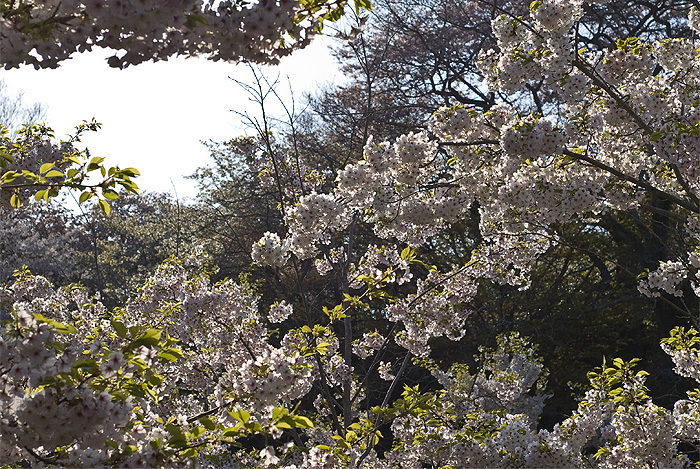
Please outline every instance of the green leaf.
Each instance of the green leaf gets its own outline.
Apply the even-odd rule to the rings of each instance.
[[[208,417],[202,417],[198,419],[201,424],[207,429],[211,431],[212,431],[216,428],[216,424]]]
[[[101,209],[103,213],[107,216],[111,215],[110,214],[111,209],[109,204],[106,200],[100,199],[99,202],[100,209]]]
[[[275,424],[278,428],[285,429],[289,429],[293,428],[292,423],[288,422],[288,418],[285,418],[281,420],[275,423]]]
[[[158,329],[149,329],[140,336],[129,345],[129,349],[136,349],[142,345],[150,347],[158,345],[162,331]],[[136,335],[132,331],[132,336]]]
[[[130,167],[120,170],[120,173],[124,174],[130,177],[135,177],[140,175],[140,173],[137,169],[132,167]]]
[[[124,338],[127,336],[127,329],[123,322],[112,320],[111,323],[112,326],[117,333],[119,337]]]
[[[134,357],[129,360],[128,363],[136,366],[141,373],[145,372],[149,367],[148,367],[143,359],[139,357]]]
[[[73,363],[72,369],[76,370],[77,369],[83,369],[87,372],[92,372],[97,371],[98,367],[97,363],[93,360],[84,359],[82,360],[78,360]]]
[[[69,324],[65,324],[45,317],[41,314],[35,313],[34,316],[38,322],[47,324],[56,330],[56,332],[63,334],[76,333],[77,329],[73,326]]]
[[[234,411],[229,412],[229,415],[236,419],[237,420],[243,423],[247,423],[250,418],[250,413],[242,409],[237,409]]]
[[[325,355],[327,352],[330,345],[328,342],[320,342],[322,343],[318,343],[316,347],[316,351],[321,355]]]
[[[138,451],[138,447],[134,445],[127,445],[123,453],[125,455],[127,455],[135,452]]]
[[[55,163],[51,162],[52,163],[45,163],[41,165],[40,170],[40,174],[43,174],[47,172],[55,166]]]
[[[189,459],[191,459],[196,458],[199,454],[199,452],[194,448],[189,448],[187,449],[181,453],[182,457]]]
[[[176,355],[172,353],[165,351],[161,351],[158,356],[162,359],[161,363],[172,362],[177,361],[179,357]]]
[[[334,435],[333,434],[332,439],[336,440],[336,443],[339,448],[345,449],[349,449],[350,447],[347,443],[344,438],[338,435]]]
[[[82,193],[79,199],[79,204],[81,204],[83,203],[94,195],[92,192],[86,191]]]
[[[184,26],[189,29],[192,29],[196,27],[199,22],[205,25],[209,25],[205,18],[201,15],[197,14],[186,14],[186,20]]]
[[[193,438],[198,438],[207,432],[205,428],[201,426],[197,426],[189,432],[188,432],[192,439]]]
[[[264,430],[261,425],[257,422],[247,422],[245,425],[246,428],[253,432],[259,433],[263,433],[265,431]]]
[[[89,172],[97,169],[100,168],[100,164],[104,161],[104,157],[93,157],[90,161],[87,167],[87,171]]]
[[[160,375],[154,374],[148,381],[148,383],[154,386],[158,386],[162,384],[164,381],[164,380]]]
[[[111,189],[104,189],[102,193],[103,197],[110,200],[114,200],[119,198],[119,194],[115,191]]]
[[[64,176],[64,173],[58,170],[51,170],[44,176],[47,177],[60,177]]]
[[[366,0],[355,0],[355,8],[356,12],[359,16],[360,10],[363,9],[369,11],[373,10],[373,7],[370,1]]]
[[[225,429],[221,434],[222,439],[223,438],[228,437],[236,437],[241,436],[241,432],[239,427],[237,426],[233,426],[235,427],[230,427]]]
[[[284,407],[279,407],[274,409],[273,410],[272,416],[273,420],[284,416],[289,415],[289,411]]]
[[[184,354],[181,349],[180,349],[176,347],[169,347],[163,349],[163,352],[167,353],[176,357],[176,359],[183,358]]]
[[[312,421],[308,418],[304,416],[294,415],[295,416],[291,416],[293,420],[295,425],[294,426],[298,428],[314,428],[314,425]]]
[[[2,182],[5,183],[9,183],[13,181],[18,178],[20,174],[16,171],[9,171],[2,175]]]
[[[128,191],[132,193],[137,194],[139,193],[139,189],[137,184],[132,181],[124,180],[115,181]]]
[[[166,430],[173,436],[168,440],[168,444],[174,448],[181,448],[187,445],[187,439],[185,435],[180,427],[174,424],[166,424]]]

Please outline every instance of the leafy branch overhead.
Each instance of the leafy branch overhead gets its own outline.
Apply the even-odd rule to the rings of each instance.
[[[88,200],[95,198],[104,213],[109,214],[110,210],[109,200],[113,200],[119,197],[118,191],[121,187],[128,192],[138,194],[138,185],[132,180],[140,174],[135,168],[105,167],[103,157],[89,157],[87,150],[77,150],[74,145],[86,131],[97,131],[101,125],[94,121],[84,122],[76,128],[76,132],[67,141],[53,142],[53,133],[50,128],[40,125],[26,126],[11,139],[8,130],[2,127],[0,151],[0,167],[3,172],[0,176],[0,199],[14,208],[20,208],[22,199],[33,196],[36,201],[44,200],[48,202],[50,198],[57,197],[63,188],[80,192],[79,200],[81,204]]]

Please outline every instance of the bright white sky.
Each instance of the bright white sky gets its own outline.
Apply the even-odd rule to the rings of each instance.
[[[209,163],[208,151],[200,142],[204,140],[223,141],[245,133],[241,120],[233,111],[256,113],[257,107],[230,77],[250,83],[252,75],[246,66],[198,59],[172,59],[166,62],[148,63],[117,70],[108,67],[105,60],[110,54],[102,49],[78,55],[53,70],[35,70],[29,67],[0,72],[0,78],[4,79],[13,95],[23,90],[27,103],[42,102],[48,107],[48,125],[54,129],[57,137],[64,138],[83,120],[94,118],[104,126],[98,133],[90,133],[83,141],[93,156],[104,156],[106,164],[137,168],[142,174],[136,181],[142,190],[174,193],[174,185],[180,198],[192,198],[197,194],[194,182],[182,177]],[[288,78],[297,100],[306,91],[314,91],[318,85],[341,81],[340,74],[326,44],[317,38],[312,45],[283,60],[279,67],[264,67],[265,74],[273,80],[280,73],[280,93],[289,97]],[[276,115],[282,115],[279,107]]]

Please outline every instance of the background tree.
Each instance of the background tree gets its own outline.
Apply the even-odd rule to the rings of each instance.
[[[23,91],[13,96],[8,89],[5,81],[0,78],[0,124],[7,128],[11,136],[24,125],[33,125],[42,123],[46,121],[47,113],[47,108],[42,103],[26,103]]]
[[[84,234],[73,222],[72,214],[64,206],[57,204],[44,204],[34,203],[16,210],[3,208],[0,217],[0,283],[10,282],[14,271],[25,265],[33,272],[43,275],[51,281],[59,285],[83,281],[82,266],[77,256],[83,244]]]
[[[137,195],[123,192],[120,197],[112,201],[110,214],[106,215],[97,206],[85,212],[73,214],[73,223],[81,233],[83,242],[80,250],[73,253],[83,277],[81,281],[91,291],[101,292],[103,303],[109,307],[115,306],[125,298],[133,297],[148,277],[152,275],[159,265],[171,256],[182,257],[193,251],[196,246],[204,241],[197,232],[196,220],[202,215],[198,207],[184,204],[165,193],[145,193]]]

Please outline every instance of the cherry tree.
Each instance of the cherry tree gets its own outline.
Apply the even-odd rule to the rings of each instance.
[[[458,337],[479,278],[527,288],[529,269],[534,260],[558,240],[549,227],[556,223],[588,219],[611,212],[642,209],[686,220],[686,243],[693,247],[698,209],[692,153],[695,97],[694,70],[695,45],[689,39],[666,39],[648,43],[635,38],[620,41],[614,51],[587,50],[576,25],[582,14],[580,2],[534,2],[529,20],[504,14],[494,19],[493,26],[500,50],[484,51],[480,64],[493,89],[509,95],[540,82],[562,99],[563,113],[547,118],[540,103],[535,114],[521,116],[518,108],[500,103],[483,112],[458,106],[440,110],[434,116],[429,133],[405,135],[394,142],[367,143],[363,159],[339,172],[333,189],[319,193],[313,185],[291,184],[280,190],[280,205],[287,199],[298,201],[286,210],[287,236],[265,235],[252,252],[257,261],[278,267],[288,259],[314,259],[342,276],[356,272],[350,249],[352,234],[360,223],[368,222],[379,237],[396,239],[410,245],[400,260],[413,259],[412,251],[443,225],[464,214],[474,200],[479,202],[483,243],[469,263],[441,274],[433,270],[412,296],[398,300],[386,308],[388,319],[400,329],[394,341],[417,356],[429,353],[429,339],[442,335]],[[662,266],[640,283],[640,292],[658,296],[660,291],[682,296],[678,283],[695,273],[697,261],[694,251]],[[368,298],[372,289],[387,284],[382,268],[374,277],[358,274],[355,290],[365,282]],[[391,267],[391,280],[403,267],[395,250],[392,261],[378,260],[376,253],[368,258]],[[621,444],[597,456],[619,455],[636,437],[619,435]],[[650,196],[663,199],[675,208],[671,212],[647,203]],[[343,255],[326,247],[345,238]],[[634,396],[644,401],[640,374]],[[352,337],[350,321],[345,315],[345,337]],[[345,292],[348,307],[361,300]],[[696,28],[696,10],[690,11],[690,26]],[[279,172],[280,163],[273,160],[267,170]],[[623,361],[608,373],[629,368]],[[684,61],[675,53],[686,49]],[[673,439],[663,447],[675,448]],[[378,251],[386,256],[387,246]]]
[[[0,455],[10,463],[35,462],[59,465],[158,466],[179,464],[250,467],[681,467],[693,464],[686,453],[700,442],[698,390],[668,409],[655,404],[645,385],[646,373],[636,370],[637,361],[616,359],[590,374],[590,387],[572,415],[548,430],[536,428],[546,398],[546,371],[529,341],[515,333],[502,337],[496,350],[483,349],[473,370],[456,362],[446,370],[429,358],[437,340],[459,340],[465,332],[480,281],[527,288],[533,262],[559,241],[551,226],[631,210],[647,210],[676,219],[687,249],[640,278],[640,294],[660,297],[697,295],[700,263],[698,240],[700,208],[696,154],[698,143],[698,47],[688,38],[622,39],[610,50],[593,50],[579,25],[584,3],[578,0],[533,1],[526,16],[500,12],[491,20],[498,48],[481,52],[479,66],[491,89],[509,97],[536,83],[560,97],[558,113],[539,103],[526,115],[509,99],[481,111],[459,105],[436,110],[427,129],[383,142],[367,139],[362,158],[331,174],[317,171],[311,160],[279,152],[267,126],[258,136],[230,142],[275,196],[285,225],[279,233],[267,232],[251,248],[251,259],[271,278],[293,278],[295,287],[276,289],[274,302],[262,304],[254,285],[244,280],[210,283],[206,259],[199,250],[183,261],[166,261],[136,295],[110,311],[79,287],[54,288],[44,279],[19,269],[16,282],[0,292],[11,318],[0,338]],[[80,171],[101,170],[108,181],[101,186],[105,199],[116,184],[129,188],[134,170],[105,169],[99,160],[86,163],[66,152],[48,166],[35,158],[21,161],[40,169],[6,172],[4,184],[20,177],[46,188],[39,199],[52,195],[51,177],[64,177],[89,197],[98,196],[79,179]],[[420,248],[426,241],[466,213],[477,201],[481,242],[468,262],[458,265],[429,265],[421,260]],[[678,327],[661,344],[680,375],[700,381],[697,330]],[[310,276],[327,279],[329,294],[320,301],[303,286]],[[432,377],[430,389],[406,383],[414,369]],[[691,8],[687,25],[700,34],[700,11]],[[16,183],[10,200],[15,204],[25,186]],[[360,329],[367,317],[375,319],[375,330]],[[666,201],[664,208],[648,203],[651,196]],[[33,156],[31,144],[16,154]],[[39,140],[39,146],[53,152],[52,144]]]

